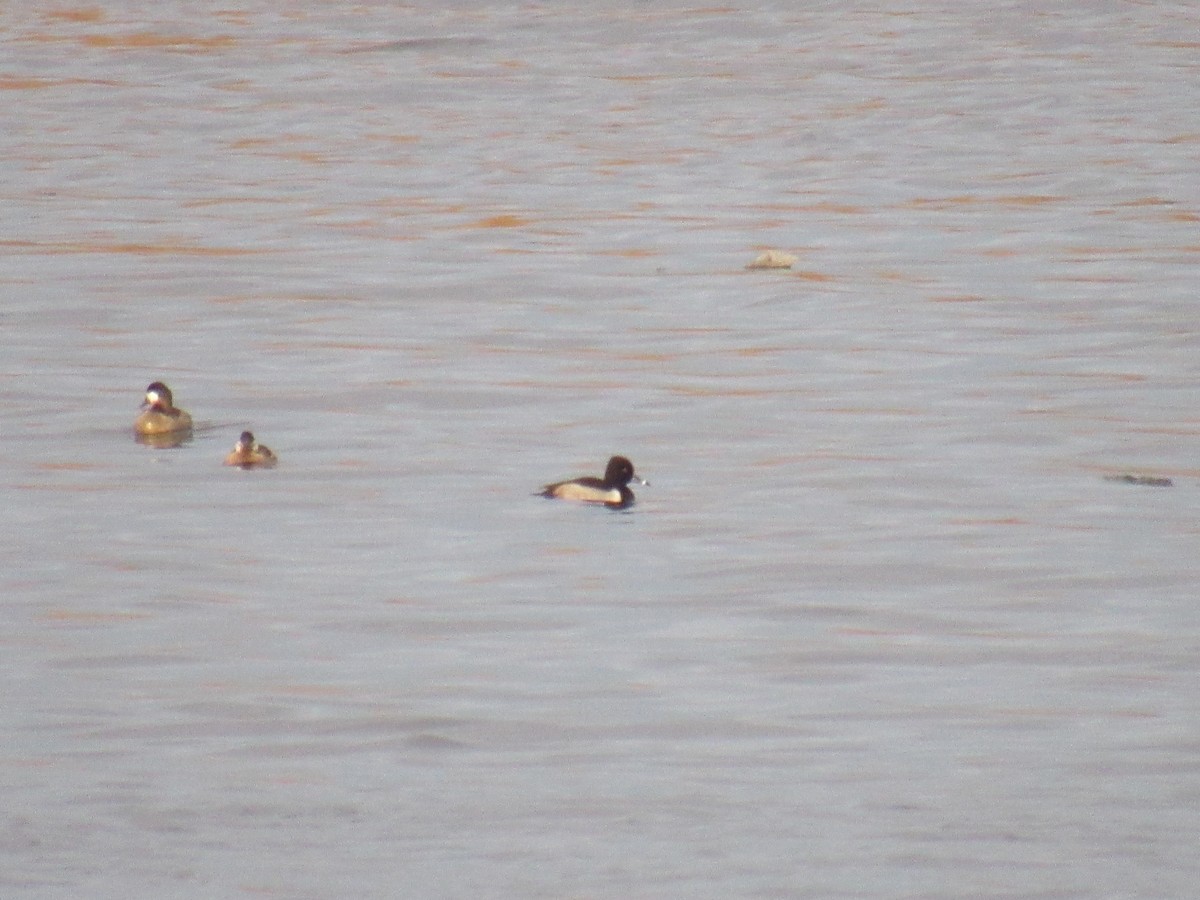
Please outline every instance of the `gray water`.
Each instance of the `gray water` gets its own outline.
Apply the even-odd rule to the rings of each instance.
[[[27,898],[903,898],[1193,897],[1200,874],[1200,565],[1197,561],[1200,192],[1200,9],[1177,3],[763,3],[743,8],[652,3],[459,4],[169,3],[9,4],[0,12],[2,434],[0,896]],[[651,483],[625,513],[532,497],[543,482],[600,471],[611,453],[626,453]],[[198,422],[192,441],[174,450],[137,445],[129,430],[146,384],[162,378]],[[244,427],[280,454],[277,470],[247,473],[220,464]],[[767,247],[796,255],[792,270],[745,269]],[[1169,489],[1105,480],[1123,473],[1172,479]]]

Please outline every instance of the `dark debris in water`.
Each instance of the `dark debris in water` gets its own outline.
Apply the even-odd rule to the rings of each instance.
[[[1170,478],[1158,476],[1127,474],[1111,475],[1105,476],[1106,481],[1126,483],[1142,486],[1161,487],[1169,487],[1173,486],[1173,482]]]

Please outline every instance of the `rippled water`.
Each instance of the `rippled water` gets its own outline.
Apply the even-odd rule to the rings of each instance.
[[[1200,626],[1197,510],[1200,14],[1191,4],[761,4],[746,8],[648,3],[489,4],[161,3],[8,6],[0,14],[3,177],[0,581],[4,677],[0,889],[6,897],[1002,897],[1189,897],[1200,874]],[[531,497],[541,483],[599,470],[620,451],[652,482],[624,514]],[[146,383],[162,378],[199,423],[192,440],[174,451],[136,445],[129,430]],[[220,464],[244,427],[279,452],[279,469],[246,473]],[[792,270],[746,270],[766,247],[796,255]],[[1123,473],[1172,479],[1170,489],[1104,480]]]

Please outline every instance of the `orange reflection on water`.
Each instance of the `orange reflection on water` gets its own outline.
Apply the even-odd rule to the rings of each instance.
[[[236,247],[222,247],[204,246],[169,240],[153,243],[131,242],[107,242],[98,240],[93,242],[44,242],[20,240],[0,240],[0,247],[21,250],[29,250],[49,254],[87,254],[100,253],[144,255],[193,256],[240,256],[258,254],[266,251]]]
[[[108,49],[143,49],[150,48],[189,52],[208,52],[213,50],[228,49],[236,43],[233,37],[226,35],[206,37],[150,32],[137,32],[123,35],[104,35],[96,34],[84,36],[80,41],[87,46]]]
[[[59,21],[81,23],[93,23],[101,21],[104,17],[103,9],[97,7],[83,7],[74,9],[55,9],[41,14],[44,21]]]

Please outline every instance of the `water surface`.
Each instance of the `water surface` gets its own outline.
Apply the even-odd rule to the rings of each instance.
[[[252,3],[235,8],[169,2],[17,7],[0,12],[3,173],[0,584],[4,663],[0,886],[12,897],[989,897],[1187,897],[1200,875],[1200,750],[1196,408],[1200,15],[1184,4],[955,5],[562,3],[553,5]],[[600,470],[619,451],[652,483],[623,514],[531,497],[543,482]],[[128,431],[146,383],[164,379],[199,426],[180,449],[140,447]],[[280,453],[277,470],[245,473],[219,464],[244,427]],[[766,247],[796,255],[792,270],[746,270]],[[1125,472],[1171,478],[1170,489],[1104,481]]]

